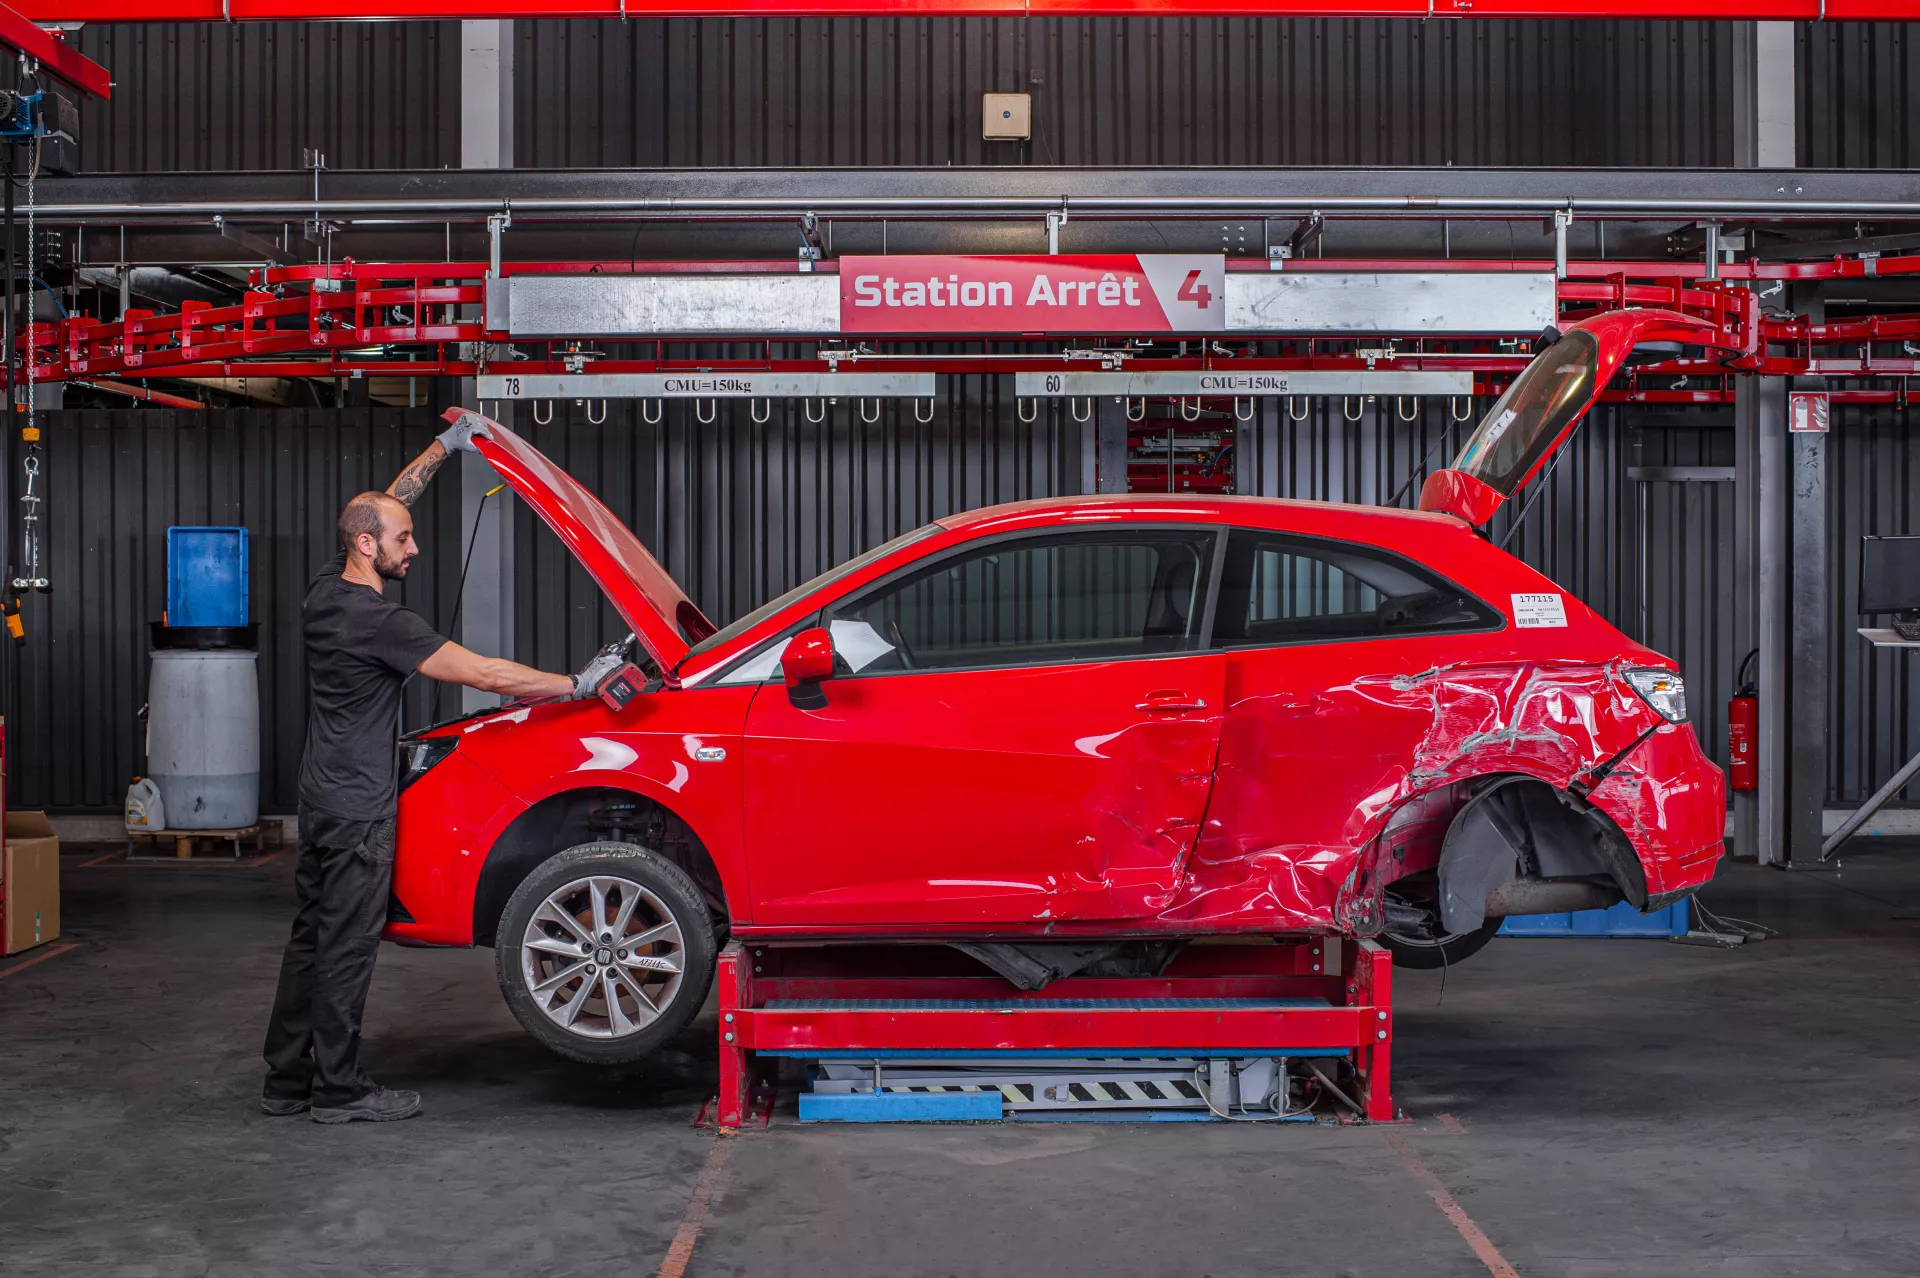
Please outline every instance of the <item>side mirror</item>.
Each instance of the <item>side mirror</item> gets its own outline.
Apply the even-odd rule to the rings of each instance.
[[[797,708],[812,710],[827,706],[827,699],[820,686],[821,682],[833,676],[835,668],[835,656],[830,632],[824,628],[816,627],[800,632],[789,641],[781,656],[781,666],[790,701]]]

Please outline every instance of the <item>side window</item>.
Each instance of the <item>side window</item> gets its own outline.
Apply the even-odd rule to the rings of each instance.
[[[880,585],[831,609],[828,623],[839,658],[851,674],[920,670],[1033,666],[1096,660],[1119,660],[1191,650],[1198,641],[1216,534],[1209,530],[1142,529],[1003,539],[960,551],[903,578]]]
[[[1214,627],[1214,647],[1233,647],[1497,629],[1503,624],[1499,614],[1464,590],[1410,560],[1387,551],[1348,543],[1238,529],[1230,533]]]

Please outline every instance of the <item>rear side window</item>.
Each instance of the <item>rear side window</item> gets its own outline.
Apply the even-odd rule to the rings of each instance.
[[[1236,528],[1230,533],[1214,627],[1214,647],[1240,647],[1499,629],[1504,623],[1499,613],[1458,586],[1406,558],[1373,547]]]
[[[852,674],[1039,666],[1081,661],[1120,660],[1192,650],[1198,643],[1215,534],[1212,530],[1143,529],[1015,538],[974,546],[835,606],[828,622],[838,656]]]

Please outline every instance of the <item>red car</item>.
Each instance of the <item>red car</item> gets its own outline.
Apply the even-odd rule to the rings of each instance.
[[[1454,514],[1267,499],[1106,496],[1029,501],[949,516],[877,547],[716,631],[619,519],[523,440],[498,425],[479,449],[576,554],[634,630],[626,644],[647,682],[620,710],[598,700],[517,704],[408,737],[388,938],[413,945],[494,945],[504,997],[527,1030],[563,1055],[598,1062],[633,1060],[684,1027],[705,998],[722,938],[914,941],[954,945],[1028,990],[1067,974],[1156,973],[1192,937],[1310,932],[1384,935],[1403,962],[1456,960],[1485,942],[1502,916],[1628,902],[1655,909],[1711,878],[1723,848],[1724,779],[1695,741],[1675,663],[1635,643]],[[1572,330],[1521,374],[1422,504],[1466,509],[1479,524],[1538,469],[1631,347],[1635,330],[1596,321]]]

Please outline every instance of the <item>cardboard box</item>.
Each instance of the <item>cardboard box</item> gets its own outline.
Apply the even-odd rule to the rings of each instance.
[[[0,852],[0,953],[11,955],[57,939],[60,934],[59,840],[45,813],[38,811],[6,812],[4,850]]]

